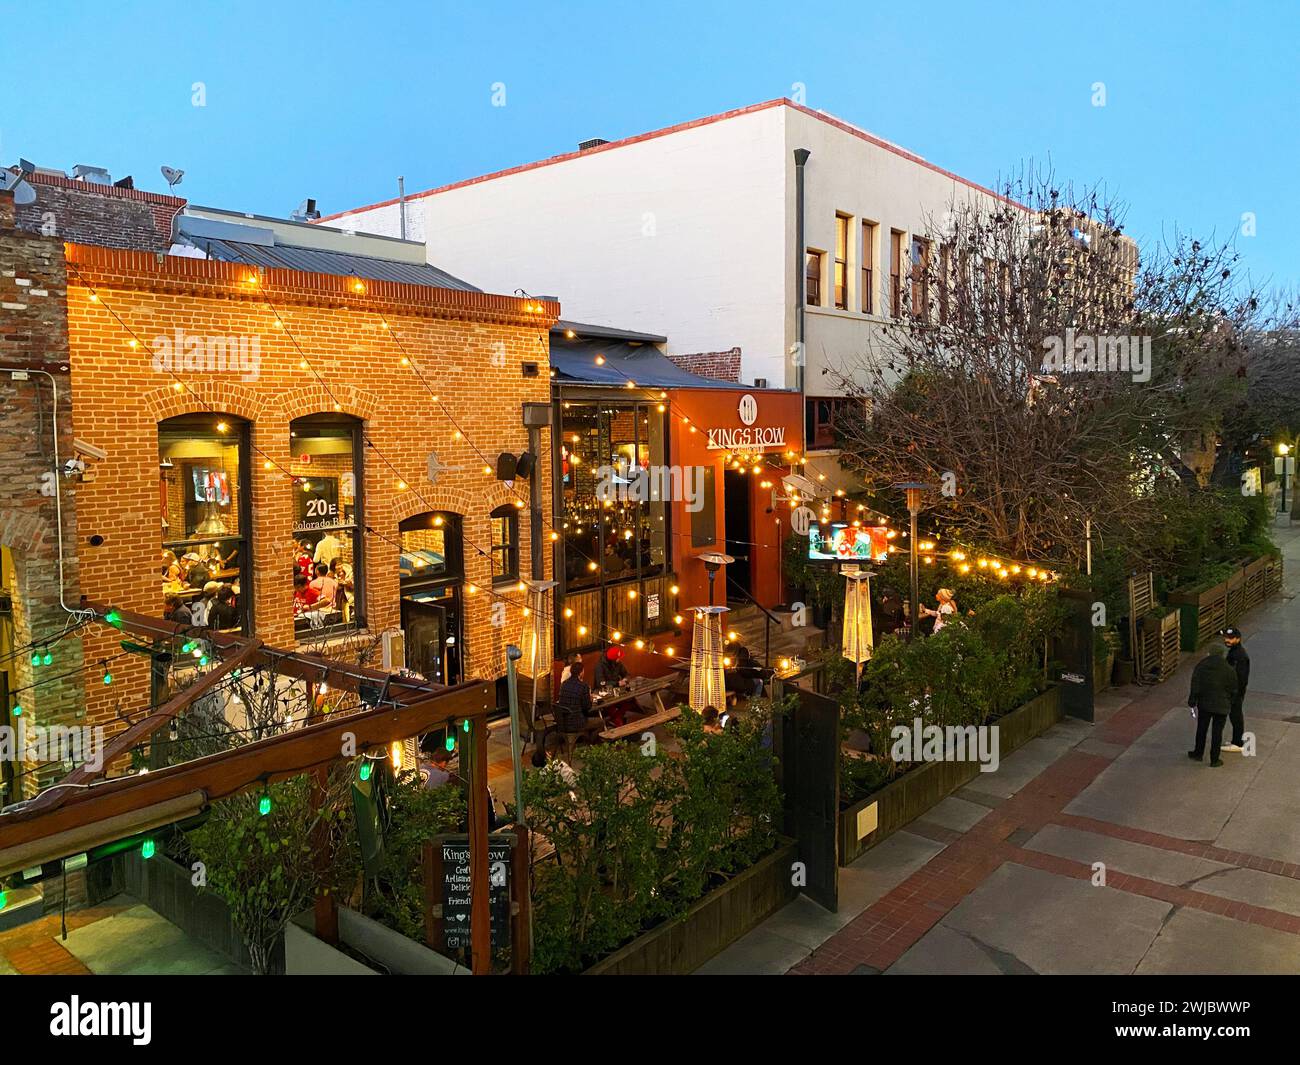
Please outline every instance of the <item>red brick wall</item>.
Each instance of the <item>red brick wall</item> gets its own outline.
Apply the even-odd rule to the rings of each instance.
[[[70,347],[79,436],[109,451],[95,482],[84,487],[78,501],[82,535],[103,534],[104,546],[83,550],[82,584],[86,596],[157,615],[162,606],[157,422],[172,416],[211,409],[251,421],[255,635],[273,645],[292,646],[293,487],[281,469],[264,470],[264,460],[290,469],[289,422],[304,415],[333,412],[335,399],[300,363],[304,353],[325,379],[344,412],[364,419],[365,433],[398,472],[394,474],[371,448],[364,452],[365,523],[384,535],[365,537],[365,615],[372,634],[399,624],[398,526],[402,519],[433,509],[464,514],[466,580],[482,589],[490,587],[489,561],[469,544],[489,548],[489,511],[517,496],[488,474],[471,441],[493,464],[499,451],[522,452],[528,445],[520,404],[549,401],[547,330],[558,314],[558,304],[369,281],[363,294],[352,291],[353,278],[265,270],[258,286],[248,284],[249,267],[74,246],[68,248]],[[261,365],[253,381],[238,372],[180,372],[182,392],[173,376],[154,368],[152,343],[180,329],[192,336],[258,337]],[[511,605],[504,628],[492,625],[492,598],[483,591],[465,597],[465,651],[468,675],[491,678],[504,672],[504,646],[519,639],[521,609]],[[461,439],[409,367],[376,312],[381,310],[424,376],[469,438]],[[124,660],[113,687],[148,702],[145,665]],[[431,449],[445,465],[463,467],[429,484],[425,467]],[[111,714],[110,700],[93,686],[89,697],[95,718]],[[526,571],[529,548],[527,512],[521,514],[521,567]],[[112,653],[113,642],[100,635],[87,646],[90,655]],[[109,307],[139,336],[135,349]],[[522,377],[522,362],[539,363],[538,377]],[[549,462],[542,461],[543,497],[549,499]],[[274,302],[288,329],[279,329],[265,298]],[[526,499],[528,482],[518,481],[514,492]],[[522,606],[523,596],[511,591],[508,599]]]
[[[34,174],[27,179],[37,193],[36,202],[16,208],[17,228],[62,240],[115,248],[167,251],[171,244],[172,221],[187,202],[183,199],[161,194],[78,181],[51,175]]]
[[[27,721],[41,725],[74,723],[82,704],[81,649],[77,639],[66,639],[52,647],[52,665],[33,668],[28,653],[9,656],[11,650],[62,630],[67,615],[59,603],[58,531],[56,498],[41,493],[42,476],[55,470],[53,414],[58,413],[58,457],[65,460],[73,451],[67,348],[66,286],[63,247],[59,240],[15,231],[13,195],[0,192],[0,529],[0,541],[12,566],[9,589],[13,602],[13,648],[0,647],[10,690],[44,682],[17,695]],[[67,602],[75,606],[78,602],[76,544],[76,481],[60,477]],[[38,777],[34,774],[20,780],[24,793],[33,794]],[[56,407],[50,379],[36,369],[50,373],[59,394]],[[14,380],[12,369],[27,371],[28,380]],[[43,771],[39,778],[45,784],[56,771]],[[0,724],[13,722],[5,706]]]
[[[738,383],[740,380],[741,350],[738,346],[727,351],[669,355],[669,359],[684,370],[707,378]]]

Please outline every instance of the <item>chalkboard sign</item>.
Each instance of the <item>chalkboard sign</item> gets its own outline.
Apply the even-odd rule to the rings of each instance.
[[[435,838],[435,845],[440,849],[442,865],[442,916],[445,948],[452,950],[470,947],[471,882],[469,837],[465,835],[442,835]],[[511,914],[510,874],[515,837],[512,833],[489,836],[489,904],[492,950],[504,949],[510,945]]]

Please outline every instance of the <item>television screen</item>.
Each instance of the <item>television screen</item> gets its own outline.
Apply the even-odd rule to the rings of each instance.
[[[827,525],[815,524],[810,526],[808,535],[809,543],[808,559],[815,560],[853,563],[878,562],[888,559],[888,528],[883,526],[854,527],[845,523],[835,523]]]

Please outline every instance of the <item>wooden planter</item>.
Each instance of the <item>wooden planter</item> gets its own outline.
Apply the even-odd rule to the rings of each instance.
[[[924,813],[958,788],[980,775],[980,765],[974,761],[927,762],[907,772],[883,788],[841,811],[838,824],[840,865],[848,865],[890,835]],[[999,759],[1004,758],[1029,740],[1043,733],[1062,718],[1060,688],[1055,686],[992,723],[998,727]]]
[[[663,924],[632,940],[586,970],[584,975],[688,975],[793,898],[797,892],[792,883],[792,864],[798,860],[798,842],[783,838],[776,850],[702,897],[683,916]]]
[[[1196,651],[1227,625],[1228,593],[1228,582],[1225,581],[1199,592],[1176,590],[1169,593],[1168,599],[1171,606],[1178,606],[1180,614],[1180,648],[1184,651]]]

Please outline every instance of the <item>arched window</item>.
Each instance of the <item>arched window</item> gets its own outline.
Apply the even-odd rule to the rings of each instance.
[[[221,414],[193,414],[167,419],[158,426],[164,616],[187,623],[243,632],[250,631],[252,620],[250,570],[249,424],[243,419]]]
[[[490,545],[492,578],[495,585],[517,582],[519,575],[519,529],[518,508],[511,504],[498,507],[490,513],[491,539]]]
[[[290,425],[291,471],[295,477],[292,532],[297,548],[293,572],[295,629],[299,634],[351,630],[364,626],[364,537],[361,421],[345,415],[323,414],[295,419]]]

